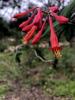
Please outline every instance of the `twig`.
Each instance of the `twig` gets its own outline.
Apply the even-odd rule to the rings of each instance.
[[[52,65],[53,60],[46,60],[39,56],[36,50],[34,49],[35,56],[43,62],[47,63],[51,63]]]

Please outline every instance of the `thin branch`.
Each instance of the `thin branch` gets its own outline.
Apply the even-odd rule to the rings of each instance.
[[[36,50],[34,49],[35,56],[40,60],[43,62],[52,64],[53,62],[53,60],[48,60],[44,59],[40,56],[38,54]]]

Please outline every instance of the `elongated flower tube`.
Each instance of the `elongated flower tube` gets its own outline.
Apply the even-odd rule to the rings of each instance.
[[[22,31],[29,31],[34,25],[34,23],[32,23],[22,28]]]
[[[50,29],[51,34],[50,37],[50,41],[52,50],[56,58],[60,58],[61,56],[60,52],[60,48],[57,36],[54,29],[52,19],[49,15],[49,19]]]
[[[32,38],[34,34],[37,29],[37,26],[34,25],[30,31],[31,31],[31,34],[29,35],[27,39],[28,41]]]
[[[43,12],[42,12],[41,8],[36,9],[38,10],[38,12],[33,21],[34,24],[37,24],[41,21],[43,16]]]
[[[27,10],[27,11],[20,13],[16,14],[13,18],[17,18],[17,19],[24,16],[28,14],[36,8],[37,7],[33,7],[33,8]]]
[[[64,16],[59,16],[55,13],[52,12],[52,14],[59,23],[60,25],[65,24],[70,21],[69,20],[69,19]]]
[[[42,33],[44,29],[46,22],[46,20],[45,20],[40,31],[36,34],[32,41],[32,43],[33,45],[37,43],[40,39],[42,35]]]
[[[27,38],[31,32],[30,30],[28,33],[23,36],[23,42],[24,44],[28,44],[28,42]]]
[[[30,23],[34,17],[35,14],[34,14],[26,21],[22,22],[19,26],[19,28],[22,28]]]
[[[59,9],[57,6],[53,6],[49,7],[49,10],[56,13],[57,11],[58,13]]]
[[[23,43],[26,44],[28,43],[33,36],[36,30],[37,30],[37,26],[33,26],[29,32],[23,37]]]
[[[33,27],[33,25],[38,24],[42,19],[42,14],[43,16],[41,8],[38,8],[38,12],[34,19],[32,23],[22,28],[22,31],[27,31]]]

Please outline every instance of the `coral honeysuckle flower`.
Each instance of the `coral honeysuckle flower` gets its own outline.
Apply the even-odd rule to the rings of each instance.
[[[69,20],[67,17],[63,16],[58,16],[56,13],[52,12],[52,16],[54,16],[57,21],[58,21],[60,25],[65,24],[70,21]]]
[[[36,30],[37,30],[37,26],[34,25],[31,29],[23,38],[23,43],[26,44],[28,43],[33,36]]]
[[[49,20],[50,28],[51,35],[50,36],[50,42],[52,50],[56,58],[60,58],[62,55],[60,53],[60,49],[61,49],[59,45],[58,39],[53,26],[52,18],[49,16]]]
[[[43,13],[41,9],[42,8],[37,8],[37,12],[38,11],[33,21],[34,24],[38,24],[42,19],[43,15]]]
[[[46,19],[43,23],[42,27],[39,32],[35,35],[32,41],[32,43],[33,45],[37,43],[40,39],[42,35],[42,33],[44,29],[46,23]]]
[[[34,23],[32,23],[22,28],[22,31],[29,31],[34,25]]]
[[[56,13],[58,10],[59,12],[59,8],[56,6],[53,6],[49,7],[49,10]]]
[[[27,11],[16,14],[13,18],[17,18],[17,19],[24,16],[28,14],[32,11],[35,10],[36,7],[34,7],[32,8],[27,10]]]
[[[43,15],[41,8],[36,9],[38,10],[38,12],[34,19],[32,23],[22,28],[22,31],[28,31],[35,25],[37,25],[41,22]]]
[[[26,21],[22,22],[19,26],[19,28],[22,28],[30,23],[33,19],[35,14],[34,14]]]

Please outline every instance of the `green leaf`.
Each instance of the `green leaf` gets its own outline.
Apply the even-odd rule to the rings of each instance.
[[[48,34],[46,33],[49,33],[50,29],[50,26],[48,26],[48,27],[44,33],[43,33],[42,37],[44,37]],[[58,26],[58,22],[56,20],[54,23],[54,27],[57,27]]]

